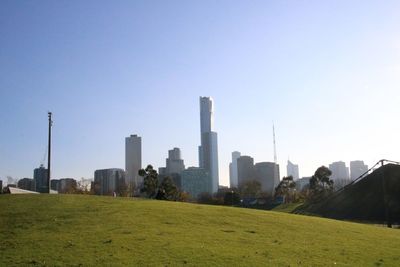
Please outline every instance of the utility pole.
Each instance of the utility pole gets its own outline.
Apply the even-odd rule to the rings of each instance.
[[[50,176],[51,170],[51,136],[52,118],[52,113],[50,112],[48,112],[48,171],[47,175],[48,189],[48,193],[50,193],[50,180],[51,174]]]

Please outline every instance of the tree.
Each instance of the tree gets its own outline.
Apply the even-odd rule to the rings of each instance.
[[[240,194],[236,191],[233,190],[225,192],[224,197],[224,204],[227,205],[232,205],[230,206],[236,205],[240,205],[241,201]]]
[[[289,177],[284,177],[275,189],[275,196],[280,196],[284,197],[284,202],[286,203],[290,202],[292,198],[293,192],[296,186],[296,184],[293,180],[293,177],[291,176],[287,176]]]
[[[331,193],[333,192],[333,186],[334,182],[329,178],[332,174],[331,170],[325,166],[321,166],[316,170],[314,174],[311,178],[309,183],[310,197],[315,200],[325,197]]]
[[[213,204],[213,198],[211,194],[207,192],[204,192],[200,193],[197,197],[197,202],[203,204]]]
[[[261,186],[260,182],[253,180],[246,182],[239,187],[239,190],[242,197],[259,197],[261,194]]]
[[[156,199],[165,200],[173,200],[175,201],[179,199],[179,191],[177,187],[170,176],[166,176],[163,180],[158,189]]]
[[[138,173],[140,176],[144,177],[144,181],[143,188],[140,190],[143,192],[150,198],[156,198],[158,191],[158,174],[156,170],[154,170],[152,165],[148,165],[145,169],[140,169]]]

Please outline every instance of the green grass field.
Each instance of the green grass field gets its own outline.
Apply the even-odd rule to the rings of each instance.
[[[0,195],[0,266],[111,266],[255,266],[400,266],[400,230],[278,212],[172,202],[89,196],[65,195]]]

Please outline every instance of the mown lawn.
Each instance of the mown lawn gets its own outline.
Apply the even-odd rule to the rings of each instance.
[[[277,206],[272,209],[274,211],[278,211],[282,212],[291,213],[297,208],[303,205],[303,203],[287,203],[285,204],[281,204]]]
[[[278,212],[171,202],[104,197],[69,195],[0,195],[0,266],[95,266],[182,266],[186,265],[191,266],[400,266],[400,230]]]

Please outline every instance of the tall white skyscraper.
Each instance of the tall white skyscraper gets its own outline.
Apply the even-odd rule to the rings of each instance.
[[[294,181],[299,179],[299,169],[298,165],[294,164],[288,160],[287,165],[287,176],[292,176]]]
[[[238,175],[237,160],[241,155],[241,153],[237,151],[233,151],[235,152],[232,152],[232,161],[230,164],[230,186],[231,188],[236,187],[238,187]]]
[[[138,175],[138,171],[142,168],[142,156],[141,141],[141,137],[134,135],[129,136],[131,137],[126,137],[125,142],[125,164],[126,178],[126,182],[128,186],[133,186],[137,188],[142,185],[142,180],[143,178]]]
[[[203,168],[209,172],[212,179],[212,192],[218,192],[219,180],[218,155],[218,148],[217,133],[213,131],[213,115],[214,111],[212,98],[208,97],[200,97],[200,119],[201,141],[201,146],[199,146],[199,166]]]

